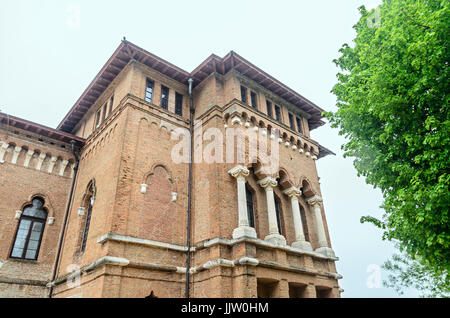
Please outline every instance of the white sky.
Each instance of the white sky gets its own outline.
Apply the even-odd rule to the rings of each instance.
[[[0,15],[0,111],[52,127],[56,127],[119,44],[122,37],[190,72],[212,53],[222,56],[233,50],[276,78],[326,110],[335,110],[335,96],[329,92],[335,83],[337,70],[332,60],[338,57],[338,51],[343,43],[350,43],[356,35],[352,27],[359,18],[358,7],[363,3],[369,8],[377,7],[379,0],[265,1],[211,1],[160,1],[2,1]],[[333,247],[340,260],[337,264],[338,272],[345,277],[339,283],[344,290],[343,297],[397,297],[395,291],[384,288],[368,288],[367,281],[372,272],[367,271],[371,264],[380,265],[395,251],[392,244],[381,241],[381,232],[369,224],[360,224],[359,220],[362,215],[382,216],[379,208],[382,198],[381,192],[365,184],[364,178],[358,178],[350,158],[344,159],[340,147],[345,140],[327,125],[312,131],[312,137],[337,154],[317,161],[327,219]],[[410,291],[405,296],[416,297],[418,292]],[[381,280],[388,274],[381,271]]]

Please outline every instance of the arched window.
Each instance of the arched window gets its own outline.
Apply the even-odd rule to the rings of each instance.
[[[37,259],[47,215],[47,213],[44,208],[44,200],[37,197],[32,200],[32,204],[25,207],[21,215],[10,257],[13,258],[35,260]]]
[[[254,206],[253,193],[250,189],[246,187],[246,191],[247,209],[249,226],[254,228],[255,227],[254,212]]]
[[[284,235],[281,224],[282,208],[280,199],[275,195],[274,197],[275,201],[275,207],[277,220],[278,230],[281,235]]]
[[[80,248],[80,252],[83,252],[85,250],[89,231],[90,224],[92,213],[93,205],[95,201],[95,196],[96,192],[95,183],[94,181],[91,181],[89,185],[88,186],[86,195],[85,193],[84,206],[87,207],[87,211],[86,216],[84,222],[84,229],[81,241]]]

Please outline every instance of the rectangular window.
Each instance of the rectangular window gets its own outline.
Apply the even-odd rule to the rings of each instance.
[[[147,78],[146,83],[145,100],[152,103],[153,101],[153,96],[154,82]]]
[[[101,109],[99,109],[96,114],[95,119],[95,125],[94,129],[98,128],[100,124],[101,113]]]
[[[297,130],[299,133],[302,133],[301,124],[301,119],[297,117],[296,116]]]
[[[175,113],[180,116],[182,116],[182,109],[183,99],[183,95],[176,93],[175,98]]]
[[[109,112],[110,115],[111,113],[113,108],[114,96],[113,94],[110,99]]]
[[[272,118],[273,118],[272,107],[272,103],[268,101],[266,101],[267,107],[267,115]]]
[[[257,98],[256,93],[252,92],[251,93],[250,95],[251,99],[251,105],[253,108],[257,108]]]
[[[169,88],[165,87],[166,86],[161,86],[161,97],[160,106],[165,109],[168,109],[169,91]]]
[[[102,122],[105,120],[106,116],[108,103],[105,103],[103,107],[102,120]]]
[[[287,115],[289,116],[289,120],[290,128],[293,130],[295,130],[293,115],[290,113]]]
[[[242,102],[247,103],[247,88],[243,86],[241,86],[241,98]]]
[[[275,114],[276,118],[275,119],[280,122],[281,122],[281,110],[279,106],[275,105]]]

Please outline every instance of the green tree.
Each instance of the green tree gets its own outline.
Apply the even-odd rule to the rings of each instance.
[[[353,46],[344,44],[340,50],[341,56],[333,62],[342,70],[337,75],[338,80],[332,91],[337,97],[338,111],[325,113],[333,127],[346,137],[346,142],[342,147],[345,157],[354,157],[354,165],[360,175],[365,176],[367,183],[381,189],[384,198],[383,203],[384,215],[380,220],[369,216],[361,218],[361,222],[370,222],[383,229],[383,239],[395,241],[411,262],[417,262],[431,275],[444,278],[447,285],[450,260],[449,202],[450,164],[449,152],[450,146],[449,93],[449,68],[450,2],[446,0],[385,0],[378,8],[370,11],[360,6],[361,18],[354,27],[357,33]]]
[[[419,291],[422,297],[450,297],[450,285],[448,279],[447,273],[442,273],[436,271],[425,263],[420,261],[411,259],[408,255],[400,254],[394,254],[391,259],[385,262],[382,267],[389,272],[388,278],[383,281],[384,287],[392,288],[401,295],[403,294],[405,289],[413,288]]]

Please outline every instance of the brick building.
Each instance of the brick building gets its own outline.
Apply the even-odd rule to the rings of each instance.
[[[310,131],[322,125],[322,109],[233,52],[222,58],[212,55],[190,73],[183,70],[127,41],[123,41],[56,129],[0,113],[0,297],[83,297],[147,297],[151,292],[158,297],[222,297],[340,297],[335,265],[336,257],[331,247],[322,201],[315,160],[333,153],[310,138]],[[271,172],[264,168],[271,159],[250,155],[250,137],[244,139],[244,144],[231,143],[224,137],[231,128],[235,131],[252,132],[269,145],[268,155],[277,159],[277,168]],[[210,148],[211,140],[233,154],[243,150],[244,160],[222,160],[221,147]],[[193,160],[176,162],[173,150],[183,142],[188,145],[187,157],[192,156]],[[203,156],[209,153],[215,160]]]

